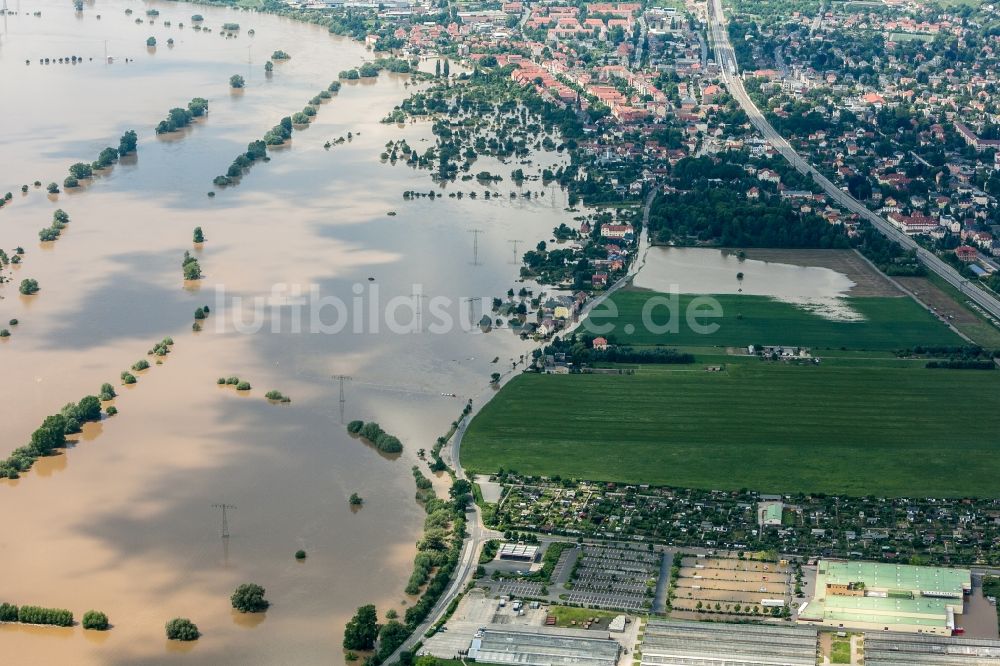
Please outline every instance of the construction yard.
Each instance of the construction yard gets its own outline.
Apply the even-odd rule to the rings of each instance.
[[[679,575],[675,583],[671,617],[683,619],[708,619],[720,621],[730,621],[779,616],[784,608],[788,608],[791,600],[791,569],[785,564],[734,557],[685,556],[680,561]]]

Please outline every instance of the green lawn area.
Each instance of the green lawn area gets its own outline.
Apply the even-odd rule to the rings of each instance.
[[[683,366],[641,366],[635,375],[522,375],[512,380],[472,421],[462,443],[462,463],[470,472],[491,473],[503,468],[529,474],[712,489],[749,488],[765,492],[818,492],[889,496],[1000,496],[1000,444],[994,434],[1000,427],[1000,372],[925,369],[918,364],[885,365],[871,368],[846,365],[794,366],[733,357],[724,373],[703,372],[702,363]]]
[[[617,308],[618,317],[601,316],[606,309],[600,308],[592,315],[594,324],[613,324],[614,330],[607,336],[620,344],[696,346],[798,345],[814,348],[842,348],[872,350],[889,350],[920,345],[961,345],[965,342],[909,297],[888,297],[844,298],[845,302],[865,317],[865,321],[851,322],[829,320],[795,305],[762,296],[736,295],[711,295],[721,305],[722,318],[701,320],[703,324],[718,323],[718,330],[709,334],[698,333],[686,324],[687,307],[696,296],[682,294],[679,298],[679,330],[675,332],[652,332],[643,323],[643,309],[651,297],[667,297],[647,290],[627,289],[617,293],[611,299]],[[665,304],[650,309],[652,324],[662,326],[671,321],[671,313]]]
[[[851,652],[850,639],[836,637],[832,639],[831,650],[831,663],[836,664],[851,664]]]
[[[559,627],[581,628],[584,624],[594,618],[596,618],[601,621],[601,626],[606,628],[608,621],[623,613],[618,612],[560,606],[552,606],[549,611],[549,615],[556,616],[556,626]]]

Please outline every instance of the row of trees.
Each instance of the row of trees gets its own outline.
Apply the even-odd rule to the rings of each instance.
[[[379,424],[375,422],[366,422],[358,420],[354,420],[349,423],[347,427],[348,432],[354,435],[358,435],[367,440],[379,450],[385,453],[400,453],[403,449],[401,442],[398,438],[383,431]]]
[[[49,227],[44,228],[39,231],[39,237],[41,241],[55,241],[60,235],[62,230],[70,220],[68,214],[61,209],[57,209],[53,214],[53,220]]]
[[[0,607],[0,621],[7,622],[18,622],[26,624],[40,624],[68,627],[73,625],[73,614],[69,610],[25,605],[20,607],[4,602]],[[107,627],[105,616],[105,628]]]
[[[212,183],[219,188],[234,184],[253,164],[261,161],[268,161],[267,147],[281,145],[292,138],[293,123],[306,124],[311,117],[316,115],[318,104],[324,99],[328,99],[340,89],[340,83],[335,81],[311,100],[310,104],[292,116],[283,117],[279,123],[266,132],[262,139],[250,142],[246,151],[235,158],[225,174],[215,177]],[[230,82],[233,87],[242,87],[242,78],[235,74]],[[277,51],[272,55],[272,59],[284,60],[290,57],[283,52]],[[238,78],[239,85],[235,85],[234,80]]]
[[[32,433],[29,444],[15,449],[7,459],[0,461],[0,478],[17,479],[21,472],[28,470],[38,458],[51,455],[55,450],[66,447],[66,435],[80,433],[83,423],[100,421],[101,415],[101,402],[97,396],[90,395],[84,397],[77,403],[68,403],[59,413],[46,417],[41,426]],[[102,389],[102,395],[106,393],[107,383]],[[114,392],[112,387],[111,391],[112,397]]]
[[[207,113],[209,104],[205,98],[196,97],[189,102],[187,108],[175,107],[169,111],[167,117],[158,124],[155,129],[157,134],[168,133],[177,131],[189,125],[194,118],[201,117]]]

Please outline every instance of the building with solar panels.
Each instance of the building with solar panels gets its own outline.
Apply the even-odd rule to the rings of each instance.
[[[751,624],[734,624],[676,621],[650,619],[646,626],[642,645],[636,649],[642,652],[641,666],[816,666],[817,632],[814,628],[789,625]]]
[[[969,570],[853,561],[842,562],[824,560],[819,562],[814,597],[799,609],[798,620],[830,627],[905,632],[950,636],[956,627],[956,617],[964,612],[964,597],[971,592],[971,574]]]
[[[865,666],[995,666],[1000,663],[1000,641],[995,640],[956,638],[908,634],[880,633],[866,633],[864,641]]]

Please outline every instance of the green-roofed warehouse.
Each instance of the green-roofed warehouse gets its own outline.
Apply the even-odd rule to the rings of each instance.
[[[814,598],[799,609],[799,621],[833,627],[932,634],[949,636],[955,627],[955,616],[963,613],[965,595],[971,591],[971,574],[969,570],[864,562],[841,562],[820,560]]]

